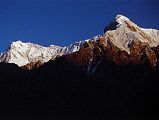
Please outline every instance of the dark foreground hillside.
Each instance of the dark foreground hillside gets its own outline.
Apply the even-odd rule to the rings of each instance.
[[[64,58],[58,58],[57,60],[48,62],[41,67],[28,71],[24,70],[13,64],[0,63],[0,117],[4,119],[29,119],[45,120],[56,119],[75,119],[88,119],[111,119],[128,118],[134,119],[149,118],[154,119],[159,117],[159,86],[159,70],[153,70],[145,64],[135,65],[117,65],[111,62],[104,60],[99,64],[96,70],[93,74],[86,74],[84,67],[80,67],[70,63]]]

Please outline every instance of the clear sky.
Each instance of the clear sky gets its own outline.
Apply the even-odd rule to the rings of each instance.
[[[159,0],[0,0],[0,51],[5,50],[11,42],[11,41],[20,40],[24,42],[30,42],[37,43],[41,45],[47,46],[51,44],[59,45],[63,46],[81,40],[87,39],[99,34],[102,34],[105,26],[118,14],[122,14],[126,16],[137,24],[142,27],[159,29]]]

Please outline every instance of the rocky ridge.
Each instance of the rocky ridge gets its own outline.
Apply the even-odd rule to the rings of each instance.
[[[104,59],[111,61],[112,61],[118,65],[137,64],[148,64],[151,68],[155,69],[158,65],[158,55],[159,35],[159,31],[154,29],[147,29],[141,28],[131,21],[126,17],[121,15],[118,15],[106,28],[105,26],[104,34],[100,36],[96,37],[96,39],[89,40],[84,43],[80,50],[74,53],[65,56],[72,62],[79,65],[85,65],[88,67],[88,71],[91,67],[93,72],[95,68],[96,68],[99,63]]]

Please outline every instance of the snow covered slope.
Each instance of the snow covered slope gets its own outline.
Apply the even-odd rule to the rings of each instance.
[[[18,66],[22,66],[27,64],[31,62],[35,62],[40,61],[43,63],[48,61],[58,53],[61,48],[62,47],[56,46],[54,46],[52,45],[48,47],[44,47],[36,44],[28,43],[24,43],[20,41],[15,41],[17,42],[12,42],[12,43],[8,49],[0,56],[0,60],[3,62],[14,63],[18,65]]]
[[[82,45],[82,41],[74,43],[69,46],[62,47],[53,45],[51,45],[48,47],[44,47],[40,45],[31,43],[23,43],[23,42],[19,40],[15,42],[12,42],[8,49],[4,52],[0,54],[0,62],[14,63],[18,65],[19,66],[23,66],[30,63],[35,63],[40,61],[42,63],[47,62],[52,59],[53,60],[58,56],[63,56],[61,55],[67,54],[78,51],[81,45]]]

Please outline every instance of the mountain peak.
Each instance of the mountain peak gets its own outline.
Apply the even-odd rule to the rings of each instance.
[[[12,41],[11,45],[12,44],[17,44],[24,43],[20,40],[15,40],[17,41]]]
[[[11,43],[9,47],[9,49],[15,49],[19,51],[26,51],[29,47],[31,44],[32,43],[25,43],[19,40],[16,41],[14,42],[15,41],[11,42]]]
[[[62,55],[78,51],[80,47],[81,43],[81,42],[67,46],[62,47],[54,45],[49,45],[51,46],[46,47],[36,44],[35,44],[28,42],[23,42],[19,40],[16,41],[11,43],[8,49],[4,52],[0,54],[0,62],[14,63],[18,65],[18,66],[22,66],[37,63],[37,62],[44,63],[54,59],[58,56],[62,56]]]
[[[11,46],[18,46],[24,44],[21,40],[16,40],[18,41],[13,41],[11,42]]]
[[[125,17],[127,16],[122,15],[118,15],[105,27],[104,32],[105,33],[110,30],[114,30],[118,28],[120,25],[124,25],[127,26],[125,22],[130,22],[129,18]],[[133,23],[132,22],[132,24],[133,24]]]
[[[111,23],[107,25],[104,30],[104,33],[114,45],[130,54],[130,47],[133,42],[140,42],[144,44],[148,44],[148,46],[153,47],[155,47],[159,45],[159,34],[158,30],[147,29],[139,27],[139,26],[130,20],[126,17],[122,15],[118,15],[110,22]]]
[[[125,17],[127,16],[121,15],[117,15],[115,19],[115,21],[119,23],[120,24],[121,24],[126,21],[129,21],[129,18]]]

